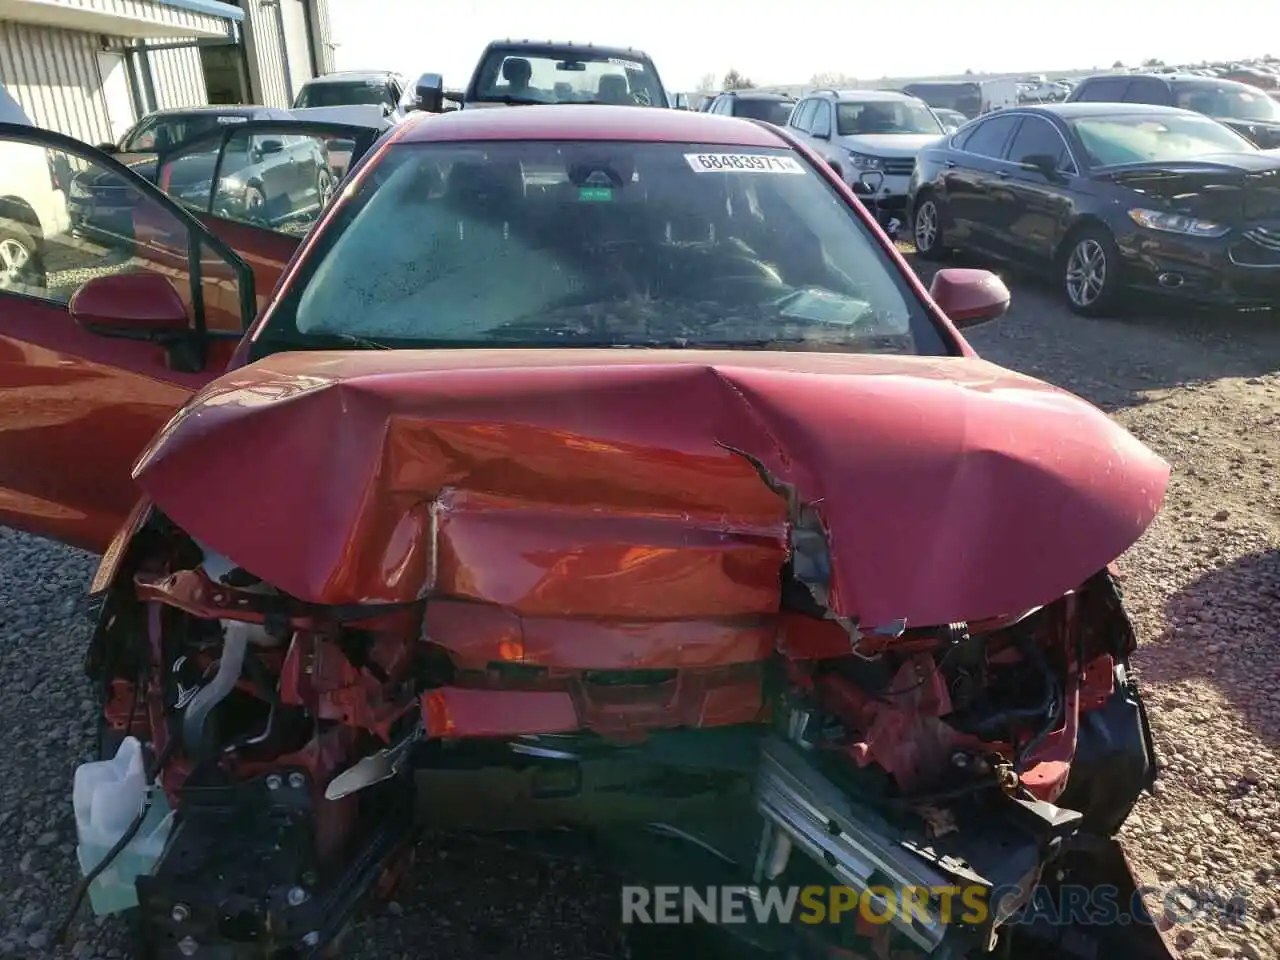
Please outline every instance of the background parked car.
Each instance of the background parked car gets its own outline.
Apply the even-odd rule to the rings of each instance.
[[[550,103],[600,103],[618,105],[670,108],[671,102],[651,58],[641,50],[579,43],[504,40],[491,42],[483,53],[464,92],[460,96],[463,108]]]
[[[66,197],[64,192],[70,166],[55,163],[51,153],[39,147],[9,141],[0,156],[0,290],[23,291],[44,286],[45,272],[45,236],[61,232],[67,225]],[[0,123],[33,126],[27,114],[0,83]]]
[[[221,126],[257,119],[292,119],[288,111],[267,107],[250,105],[246,106],[225,106],[156,111],[143,118],[115,144],[104,144],[99,147],[148,180],[155,180],[159,156]],[[99,231],[122,236],[130,236],[135,198],[112,172],[98,168],[77,173],[72,177],[68,194],[68,210],[73,230],[81,235]]]
[[[786,95],[759,91],[728,91],[715,98],[708,112],[717,114],[762,120],[777,126],[785,126],[796,103],[794,98]]]
[[[956,110],[934,107],[933,111],[940,121],[947,132],[953,132],[968,122],[968,117]]]
[[[211,201],[214,215],[277,229],[291,222],[312,222],[316,211],[323,208],[333,196],[338,180],[331,168],[323,141],[302,132],[289,134],[287,127],[264,133],[248,127],[233,134],[223,148],[220,141],[165,163],[162,189],[187,206],[204,210]],[[216,167],[218,183],[212,182]]]
[[[905,209],[908,185],[915,167],[917,155],[922,148],[942,138],[946,132],[938,118],[922,100],[899,92],[867,90],[827,91],[815,93],[801,100],[791,113],[787,127],[828,161],[842,179],[853,184],[866,174],[874,191],[867,197],[875,201],[879,212],[885,217],[900,216]]]
[[[1164,74],[1110,75],[1091,77],[1080,82],[1067,102],[1119,102],[1171,106],[1195,111],[1225,123],[1259,146],[1267,149],[1280,147],[1280,105],[1257,87],[1227,79],[1209,78],[1180,73]]]
[[[409,111],[412,93],[403,75],[389,71],[341,71],[308,80],[297,93],[291,111],[298,119],[389,126],[402,121]]]
[[[1276,304],[1280,293],[1280,156],[1264,152],[1228,127],[1196,113],[1169,107],[1100,103],[1077,103],[1020,108],[982,119],[923,152],[911,187],[912,231],[919,256],[935,260],[951,249],[971,250],[1055,275],[1072,311],[1093,317],[1115,311],[1125,290],[1136,289],[1237,306]]]

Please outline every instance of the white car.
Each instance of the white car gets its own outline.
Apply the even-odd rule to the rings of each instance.
[[[44,259],[45,240],[68,230],[69,218],[63,184],[69,181],[70,168],[59,170],[54,160],[59,156],[41,146],[28,146],[11,142],[4,145],[0,154],[0,290],[15,290],[43,287],[45,274]],[[29,118],[8,92],[0,84],[0,122],[33,126]]]
[[[894,91],[860,90],[825,90],[809,94],[798,102],[787,123],[787,128],[822,156],[851,186],[862,180],[868,191],[862,195],[883,216],[900,217],[905,210],[908,187],[919,151],[944,137],[947,129],[926,103],[912,96]]]

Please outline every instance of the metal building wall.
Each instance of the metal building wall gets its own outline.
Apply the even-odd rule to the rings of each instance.
[[[201,105],[207,101],[207,93],[199,50],[193,47],[188,49],[154,50],[147,53],[150,61],[158,109]]]
[[[0,21],[0,80],[36,124],[94,143],[113,139],[102,93],[97,57],[100,48],[98,38],[93,34]]]
[[[286,81],[282,36],[279,29],[278,12],[275,7],[264,7],[260,0],[241,0],[241,6],[246,12],[246,36],[253,84],[259,95],[259,102],[264,105],[287,109],[293,102]]]
[[[321,76],[336,71],[334,49],[330,44],[332,33],[328,0],[307,0],[310,4],[316,50],[315,54]]]

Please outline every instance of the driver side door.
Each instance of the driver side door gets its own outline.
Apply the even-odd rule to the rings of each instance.
[[[67,136],[28,126],[0,125],[0,246],[7,250],[9,267],[0,274],[0,523],[101,553],[140,499],[131,474],[135,459],[158,430],[193,393],[221,373],[253,315],[253,278],[244,261],[156,188],[105,153]],[[167,346],[145,336],[94,332],[74,318],[72,304],[79,287],[91,279],[143,272],[161,275],[175,288],[187,315],[187,327],[170,335]],[[59,170],[68,170],[111,185],[121,202],[123,229],[108,233],[73,227]]]

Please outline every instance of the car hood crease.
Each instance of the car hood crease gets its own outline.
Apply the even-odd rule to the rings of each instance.
[[[134,478],[162,510],[198,540],[288,593],[316,603],[400,602],[433,592],[439,524],[468,499],[499,504],[514,518],[534,512],[565,518],[555,549],[568,556],[585,524],[607,539],[609,517],[647,518],[685,525],[688,543],[709,529],[728,537],[766,534],[796,520],[795,505],[812,507],[826,531],[832,567],[827,600],[833,612],[871,628],[903,619],[915,627],[1001,616],[1052,601],[1124,552],[1155,518],[1168,480],[1168,465],[1092,405],[1059,389],[975,359],[747,351],[441,350],[279,354],[227,374],[192,399],[139,458]]]

